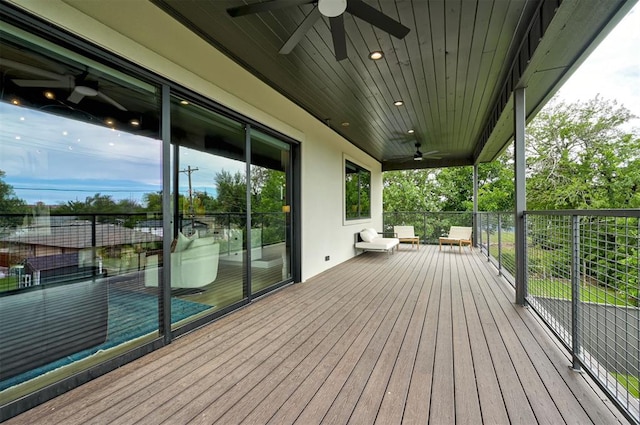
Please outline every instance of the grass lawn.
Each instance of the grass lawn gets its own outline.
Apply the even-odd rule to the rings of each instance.
[[[528,285],[528,291],[531,295],[538,296],[545,296],[564,299],[571,299],[571,286],[569,282],[557,280],[543,279],[530,279]],[[624,305],[635,304],[622,297],[614,290],[591,285],[581,285],[580,292],[580,297],[581,301],[586,302],[616,305]]]
[[[0,292],[16,289],[18,288],[18,280],[16,276],[8,276],[10,277],[0,278]]]
[[[636,398],[640,398],[639,384],[639,377],[631,375],[627,375],[615,373],[612,374],[620,384],[624,386],[628,390],[629,394]]]

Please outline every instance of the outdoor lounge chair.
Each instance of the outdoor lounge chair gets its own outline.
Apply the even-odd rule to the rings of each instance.
[[[457,244],[461,253],[462,246],[467,245],[472,249],[472,240],[471,242],[472,228],[470,227],[466,227],[452,226],[449,231],[448,235],[439,238],[439,248],[441,251],[442,244],[448,244],[452,247]]]
[[[414,243],[416,246],[419,251],[419,247],[420,241],[419,236],[415,235],[414,226],[393,226],[393,230],[400,242],[410,242],[413,249]]]

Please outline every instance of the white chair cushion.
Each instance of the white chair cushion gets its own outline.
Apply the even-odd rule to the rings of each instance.
[[[361,239],[365,242],[371,242],[376,236],[377,238],[377,233],[372,232],[371,229],[363,229],[360,233],[360,235]]]

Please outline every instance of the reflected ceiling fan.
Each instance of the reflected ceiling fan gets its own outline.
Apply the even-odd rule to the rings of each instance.
[[[418,142],[415,143],[416,151],[412,156],[403,156],[390,159],[395,162],[398,161],[402,162],[414,160],[412,161],[421,161],[424,159],[442,159],[442,154],[439,154],[439,151],[435,150],[424,153],[420,151],[421,144]]]
[[[8,59],[0,59],[0,64],[6,67],[27,73],[45,79],[27,79],[17,78],[10,80],[19,87],[32,88],[45,88],[49,89],[60,88],[72,89],[67,101],[77,104],[82,101],[85,97],[94,97],[108,103],[122,111],[127,111],[127,109],[119,103],[99,90],[98,81],[90,81],[86,79],[88,75],[86,71],[78,77],[70,74],[60,74],[42,69],[34,66],[21,63]]]
[[[288,54],[302,39],[306,33],[315,23],[322,16],[328,17],[333,41],[335,58],[338,62],[347,58],[346,35],[344,25],[344,13],[347,12],[373,25],[399,39],[403,38],[409,33],[410,29],[361,0],[269,0],[267,1],[240,6],[227,9],[227,13],[232,17],[237,17],[257,13],[276,10],[308,4],[315,5],[311,11],[283,45],[279,52],[281,54]]]

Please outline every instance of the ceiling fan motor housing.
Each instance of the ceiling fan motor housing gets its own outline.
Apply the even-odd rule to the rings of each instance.
[[[330,17],[336,17],[342,14],[346,11],[347,7],[347,0],[318,0],[318,8],[320,12],[323,16]]]

